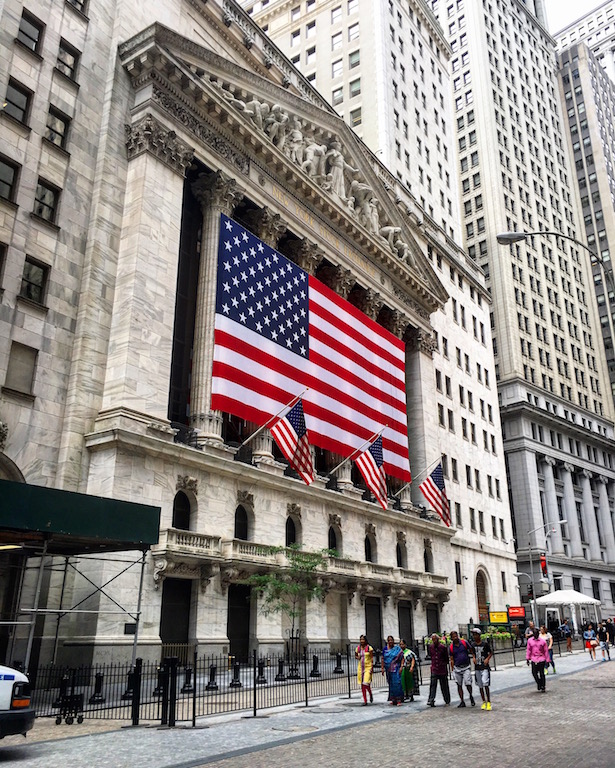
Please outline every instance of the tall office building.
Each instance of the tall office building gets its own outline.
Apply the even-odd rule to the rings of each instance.
[[[543,25],[544,14],[540,2],[436,2],[431,3],[452,46],[453,87],[466,248],[485,271],[493,303],[493,340],[511,500],[522,585],[542,586],[537,552],[547,553],[549,577],[556,588],[574,588],[601,599],[607,613],[615,606],[613,510],[613,411],[588,253],[569,240],[537,234],[509,246],[498,245],[496,234],[511,230],[559,232],[573,238],[582,237],[559,97],[554,42]],[[490,196],[487,212],[476,212],[474,183],[477,179]],[[484,233],[477,232],[477,216],[485,220]]]
[[[555,39],[558,53],[574,45],[579,45],[583,43],[591,50],[598,62],[607,73],[611,80],[615,83],[615,0],[609,0],[560,30],[551,30]]]

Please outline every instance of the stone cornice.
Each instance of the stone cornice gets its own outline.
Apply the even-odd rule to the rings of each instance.
[[[392,509],[383,510],[378,504],[360,500],[353,496],[327,489],[324,482],[316,482],[308,487],[301,481],[267,471],[267,466],[257,466],[234,460],[234,448],[222,451],[205,446],[202,450],[121,428],[109,428],[85,435],[85,444],[88,451],[93,452],[126,449],[132,454],[144,456],[148,455],[180,465],[183,472],[213,472],[229,481],[235,480],[238,488],[253,487],[280,491],[286,499],[294,499],[293,503],[313,509],[319,503],[335,509],[341,516],[350,515],[357,519],[362,517],[378,522],[386,521],[400,529],[411,530],[432,538],[452,539],[457,530],[424,520],[414,515]]]

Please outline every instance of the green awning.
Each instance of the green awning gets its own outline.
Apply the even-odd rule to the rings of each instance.
[[[91,552],[129,550],[144,550],[157,543],[159,536],[160,508],[153,506],[4,480],[0,480],[0,546],[20,545],[34,548],[47,538],[49,554],[73,554]]]

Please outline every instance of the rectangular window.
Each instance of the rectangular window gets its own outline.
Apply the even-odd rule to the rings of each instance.
[[[600,581],[599,579],[592,579],[592,591],[594,599],[599,600],[601,600],[601,596]]]
[[[28,122],[32,92],[27,89],[11,78],[8,84],[5,99],[3,111],[24,125]]]
[[[290,40],[291,47],[293,47],[300,44],[300,30],[296,30],[291,32],[291,42]]]
[[[63,74],[71,80],[76,80],[78,64],[79,64],[80,53],[73,47],[63,39],[61,39],[57,58],[56,67]]]
[[[316,57],[316,46],[312,47],[306,51],[306,65],[311,65],[315,63]]]
[[[350,112],[349,119],[350,117],[350,123],[351,127],[355,127],[361,124],[362,120],[361,109],[360,107]]]
[[[311,22],[309,22],[306,26],[306,38],[310,38],[316,35],[316,22],[315,20]]]
[[[348,40],[351,41],[359,39],[359,24],[358,22],[348,27]]]
[[[331,38],[331,42],[332,50],[336,50],[342,47],[343,39],[342,31],[334,34]]]
[[[67,2],[77,10],[85,14],[87,9],[87,0],[67,0]]]
[[[479,510],[479,531],[481,534],[485,534],[484,519],[484,512]]]
[[[339,104],[343,102],[343,87],[340,87],[333,90],[332,95],[332,104],[335,105]]]
[[[18,165],[4,158],[0,157],[0,198],[9,201],[14,201],[19,171]]]
[[[38,216],[52,223],[56,220],[58,203],[59,203],[60,190],[43,179],[39,178],[35,196],[35,204],[33,213]]]
[[[502,589],[503,592],[507,592],[506,572],[502,571],[501,573]]]
[[[581,577],[575,576],[572,577],[573,585],[573,589],[578,592],[582,592],[581,585]]]
[[[462,528],[462,526],[461,505],[460,504],[456,502],[455,505],[455,523],[457,528]]]
[[[291,8],[291,13],[290,15],[291,21],[295,21],[299,19],[301,14],[301,6],[297,6],[292,9]]]
[[[360,77],[350,82],[349,87],[350,98],[357,96],[361,93],[361,82]]]
[[[358,9],[358,0],[348,0],[347,12],[350,14],[357,11]]]
[[[496,517],[492,515],[491,517],[492,527],[492,534],[493,538],[497,538],[498,536],[497,525],[497,521]]]
[[[461,565],[460,561],[455,561],[455,566],[456,584],[461,585],[462,583]]]
[[[502,540],[505,540],[505,524],[503,519],[499,519],[500,532],[500,536]]]
[[[341,58],[332,62],[332,78],[337,78],[343,74],[343,63]]]
[[[331,10],[331,23],[334,24],[342,20],[342,10],[341,6],[337,6]]]
[[[52,106],[50,106],[47,118],[47,123],[44,136],[48,141],[61,148],[66,147],[70,118]]]
[[[19,295],[23,298],[29,299],[39,304],[43,305],[45,300],[45,296],[49,270],[49,266],[41,263],[29,257],[26,257]]]
[[[30,50],[36,53],[40,52],[45,25],[29,13],[28,11],[24,10],[22,16],[18,32],[16,39]]]
[[[24,394],[31,395],[38,351],[30,347],[16,342],[12,342],[9,358],[4,386],[9,389]]]
[[[350,69],[357,67],[360,63],[360,52],[361,51],[357,50],[352,52],[348,54],[349,66]]]
[[[470,524],[471,530],[475,532],[476,530],[476,519],[475,512],[474,508],[469,508],[470,518]]]

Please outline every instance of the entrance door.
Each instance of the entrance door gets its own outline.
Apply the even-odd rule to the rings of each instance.
[[[162,645],[162,656],[178,656],[181,663],[185,663],[189,638],[192,580],[186,579],[164,578],[162,588],[162,603],[160,627],[160,634]]]
[[[249,653],[251,598],[251,589],[250,585],[230,584],[228,591],[228,609],[227,632],[230,649],[230,655],[234,656],[240,661],[247,661]]]
[[[366,629],[365,633],[369,643],[376,649],[382,649],[383,645],[383,638],[381,614],[381,603],[380,598],[369,597],[365,599],[365,623]]]
[[[489,619],[487,586],[484,574],[480,570],[476,577],[476,582],[477,604],[478,609],[479,623],[488,623]]]
[[[404,639],[408,647],[414,648],[414,638],[413,623],[412,606],[410,602],[406,601],[400,601],[398,607],[398,616],[400,639]]]
[[[436,633],[440,634],[440,616],[439,605],[431,603],[426,605],[427,634],[429,635]]]

